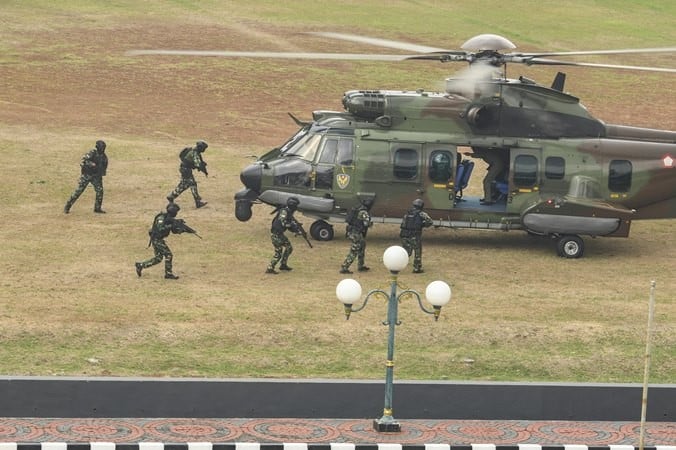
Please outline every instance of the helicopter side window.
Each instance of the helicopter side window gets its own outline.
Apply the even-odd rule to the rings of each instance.
[[[354,152],[353,143],[352,139],[342,139],[338,141],[337,158],[336,162],[340,165],[346,166],[350,166],[354,164]]]
[[[529,155],[517,155],[514,161],[514,173],[513,177],[515,185],[521,187],[532,187],[537,181],[537,174],[538,162],[536,157]]]
[[[315,169],[316,173],[315,188],[320,189],[333,189],[334,167],[334,163],[338,150],[338,139],[332,139],[330,138],[325,140],[324,144],[322,149]]]
[[[545,174],[546,178],[554,180],[560,180],[564,178],[565,174],[565,162],[564,158],[558,157],[547,157],[545,161]]]
[[[626,192],[630,190],[632,179],[632,163],[627,160],[612,160],[610,163],[609,172],[608,187],[611,192]]]
[[[418,170],[418,154],[416,150],[402,148],[395,151],[394,158],[394,166],[393,173],[396,178],[401,179],[413,179],[417,176]]]

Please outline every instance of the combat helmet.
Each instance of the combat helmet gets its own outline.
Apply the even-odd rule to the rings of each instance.
[[[180,206],[177,204],[173,202],[170,202],[166,207],[166,211],[171,215],[175,217],[179,210],[180,210]]]
[[[288,207],[294,210],[296,209],[299,204],[300,203],[298,198],[296,197],[289,197],[286,202],[287,206]]]
[[[422,199],[415,199],[412,203],[412,205],[415,209],[422,210],[424,206],[424,203]]]
[[[204,141],[202,140],[198,140],[196,143],[195,147],[198,151],[202,152],[208,148],[208,144]]]
[[[106,143],[102,140],[97,140],[95,144],[95,148],[100,152],[102,152],[104,151],[106,147]]]

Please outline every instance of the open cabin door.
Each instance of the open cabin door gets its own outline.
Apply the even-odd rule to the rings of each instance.
[[[457,150],[456,146],[444,144],[425,144],[425,148],[423,158],[423,180],[426,199],[426,207],[432,209],[447,210],[454,207],[456,194],[457,154]]]

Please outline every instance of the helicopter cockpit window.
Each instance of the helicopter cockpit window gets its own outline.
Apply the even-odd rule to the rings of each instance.
[[[564,178],[565,172],[565,162],[564,158],[558,157],[547,157],[545,161],[545,174],[546,178],[554,180],[559,180]]]
[[[429,178],[433,183],[446,184],[451,179],[452,171],[452,156],[450,152],[446,151],[435,151],[431,153],[429,168]]]
[[[293,144],[293,145],[283,152],[284,156],[296,156],[308,161],[313,161],[317,151],[319,143],[321,140],[322,135],[318,134],[314,134],[312,135],[308,135],[303,137]]]
[[[338,148],[338,140],[334,139],[326,139],[325,143],[321,153],[319,157],[318,163],[323,164],[333,164],[335,160]]]
[[[418,170],[418,154],[416,150],[402,148],[395,151],[394,158],[394,176],[399,179],[413,179],[417,176]]]
[[[310,128],[309,126],[305,126],[299,130],[279,148],[280,153],[284,153],[296,144],[296,143],[307,135]]]
[[[515,186],[524,187],[533,187],[537,181],[538,161],[536,157],[529,155],[518,155],[514,161],[514,173],[513,178]]]
[[[612,160],[610,163],[609,172],[608,187],[611,192],[626,192],[630,190],[632,178],[632,162],[625,160]]]
[[[337,158],[336,162],[340,165],[346,166],[350,166],[354,164],[354,154],[353,143],[352,139],[342,139],[338,141],[338,145],[337,152],[338,150]]]

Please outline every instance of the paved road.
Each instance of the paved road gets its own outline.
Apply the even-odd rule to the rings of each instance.
[[[401,433],[378,433],[372,430],[372,419],[339,420],[333,419],[203,419],[177,418],[157,419],[97,418],[0,418],[0,442],[29,443],[61,442],[74,443],[108,442],[117,443],[139,443],[148,442],[171,443],[207,442],[216,443],[291,443],[324,444],[330,443],[419,445],[424,444],[445,444],[455,446],[478,444],[491,444],[497,446],[513,446],[519,444],[533,444],[542,446],[581,445],[592,447],[623,445],[639,447],[640,422],[510,421],[442,420],[401,420]],[[662,447],[657,450],[676,450],[676,422],[650,422],[645,425],[645,447]],[[0,449],[8,447],[0,444]]]

